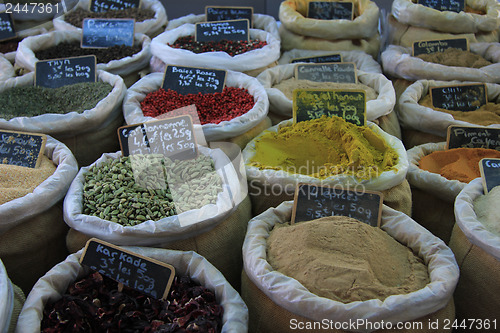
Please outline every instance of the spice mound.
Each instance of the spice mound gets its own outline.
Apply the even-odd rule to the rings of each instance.
[[[4,41],[0,42],[0,53],[7,53],[12,52],[17,50],[18,45],[20,41],[21,40],[17,38],[15,39],[11,39]]]
[[[277,227],[272,230],[267,241],[267,260],[274,269],[297,280],[314,294],[344,303],[374,299],[383,300],[389,296],[409,293],[424,288],[429,282],[427,267],[411,250],[394,239],[381,229],[344,216],[332,216],[306,222]]]
[[[36,168],[31,168],[4,164],[0,164],[0,205],[15,199],[20,198],[30,193],[44,181],[52,175],[55,171],[56,167],[52,161],[46,156],[42,155],[40,159],[40,165]]]
[[[127,287],[123,288],[121,292],[117,290],[117,282],[96,272],[70,285],[60,299],[45,306],[41,323],[41,332],[45,333],[62,332],[198,332],[220,332],[222,328],[223,307],[216,302],[215,294],[186,276],[174,278],[169,294],[165,301],[153,298]]]
[[[132,155],[107,161],[99,165],[92,165],[84,176],[83,197],[83,213],[126,226],[133,226],[148,220],[155,221],[187,211],[200,208],[206,205],[216,203],[218,193],[222,190],[222,182],[220,176],[214,170],[212,158],[202,155],[192,160],[171,160],[161,155],[151,155]]]
[[[382,172],[392,170],[398,162],[398,156],[396,151],[386,143],[384,139],[367,126],[357,126],[338,117],[328,117],[324,116],[318,119],[300,122],[290,126],[282,127],[276,132],[267,131],[255,141],[256,154],[250,159],[250,165],[263,169],[283,170],[287,172],[303,174],[318,178],[324,178],[340,174],[352,175],[359,179],[369,179],[379,176]]]
[[[500,228],[499,211],[498,204],[500,201],[500,186],[497,186],[492,189],[486,194],[480,196],[474,200],[473,204],[473,208],[476,214],[478,220],[485,228],[487,230],[500,238]]]
[[[479,68],[493,64],[481,56],[472,52],[454,48],[449,48],[442,52],[437,52],[429,54],[421,54],[416,57],[425,61],[439,64],[447,66],[464,67],[475,68]]]
[[[121,10],[114,10],[103,12],[92,12],[84,9],[80,7],[67,13],[64,18],[65,21],[76,27],[82,27],[83,20],[86,18],[114,18],[135,19],[136,22],[141,22],[150,19],[154,18],[155,14],[153,10],[149,9],[129,8]]]
[[[147,95],[141,103],[141,108],[143,112],[144,116],[154,117],[195,103],[197,109],[201,124],[218,124],[223,121],[228,121],[245,114],[254,107],[254,98],[246,89],[233,87],[224,87],[222,93],[190,94],[183,95],[171,89],[165,90],[162,88]]]
[[[173,44],[168,43],[167,45],[174,48],[185,49],[197,54],[200,53],[221,51],[233,56],[245,53],[246,52],[262,48],[267,45],[267,41],[254,40],[244,41],[246,40],[239,41],[227,40],[202,42],[198,41],[197,42],[193,36],[186,36],[178,38]]]
[[[283,92],[286,97],[291,100],[293,99],[293,90],[298,89],[310,89],[314,88],[325,89],[357,89],[364,90],[366,94],[366,101],[377,99],[378,94],[373,88],[363,84],[359,83],[356,84],[352,83],[345,83],[323,82],[318,82],[307,80],[302,80],[291,78],[282,81],[271,87],[275,88]]]
[[[456,180],[467,183],[476,178],[480,177],[479,162],[482,158],[500,158],[500,152],[492,149],[476,148],[458,148],[441,151],[435,151],[421,158],[419,162],[419,168],[434,173],[440,174],[444,177],[450,180]]]
[[[426,107],[433,109],[440,112],[444,112],[452,115],[454,119],[485,126],[500,123],[500,105],[495,103],[491,103],[491,102],[481,106],[477,109],[472,111],[457,111],[449,110],[433,107],[431,100],[431,96],[429,94],[420,99],[419,104]]]
[[[107,63],[113,60],[121,59],[139,53],[142,49],[142,45],[129,46],[121,45],[117,45],[106,48],[81,48],[80,42],[62,42],[54,46],[36,51],[34,51],[35,57],[39,60],[43,60],[50,59],[89,55],[96,55],[96,63]]]
[[[81,83],[54,88],[50,88],[30,86],[18,86],[5,90],[0,93],[0,105],[2,105],[0,112],[0,117],[7,120],[17,117],[24,116],[28,117],[41,115],[46,113],[65,114],[71,112],[83,113],[83,111],[92,109],[114,89],[110,84],[103,82],[96,82],[94,83]]]

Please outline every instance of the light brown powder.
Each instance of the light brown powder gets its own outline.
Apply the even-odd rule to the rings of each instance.
[[[460,49],[454,48],[449,48],[442,52],[437,52],[429,54],[421,54],[416,57],[425,61],[439,64],[447,66],[464,67],[475,68],[479,68],[493,64],[481,56],[477,54],[473,53],[469,51],[464,51]]]
[[[267,241],[267,259],[274,269],[297,280],[314,294],[345,303],[375,299],[383,300],[391,295],[406,294],[421,289],[429,283],[427,267],[409,248],[401,244],[379,228],[373,227],[352,218],[340,216],[333,216],[305,222],[273,228]]]

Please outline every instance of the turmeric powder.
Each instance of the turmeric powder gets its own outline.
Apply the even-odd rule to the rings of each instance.
[[[450,180],[456,180],[467,183],[476,178],[480,177],[479,162],[482,158],[500,158],[500,152],[492,149],[478,148],[458,148],[442,151],[435,151],[430,154],[423,157],[419,162],[419,168],[433,173],[437,173]]]
[[[343,119],[335,116],[329,117],[324,116],[318,119],[296,123],[290,126],[281,127],[277,132],[268,131],[255,141],[256,154],[250,159],[250,165],[263,169],[283,170],[292,173],[302,174],[321,179],[340,174],[351,175],[359,179],[370,179],[379,175],[384,171],[392,169],[398,162],[398,153],[385,142],[386,141],[367,126],[357,126],[347,122]]]

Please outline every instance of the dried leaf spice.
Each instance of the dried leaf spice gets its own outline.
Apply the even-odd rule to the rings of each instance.
[[[139,333],[154,332],[201,332],[212,333],[221,332],[222,326],[223,307],[217,303],[215,294],[211,291],[195,282],[188,276],[175,276],[169,295],[165,301],[155,299],[125,286],[121,293],[117,288],[117,282],[99,273],[95,272],[69,286],[61,299],[46,305],[41,323],[41,332],[46,333],[69,332],[135,332]]]

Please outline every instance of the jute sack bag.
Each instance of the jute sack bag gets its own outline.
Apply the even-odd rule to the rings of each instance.
[[[155,221],[150,220],[134,226],[126,226],[97,217],[83,214],[84,175],[90,167],[82,167],[70,186],[64,201],[64,219],[71,228],[66,240],[69,252],[75,252],[82,248],[88,239],[94,237],[119,245],[135,245],[166,248],[180,250],[193,250],[204,256],[222,272],[233,286],[239,288],[239,278],[241,271],[241,248],[247,223],[251,217],[250,201],[247,197],[245,180],[240,178],[228,157],[219,149],[211,149],[199,146],[199,153],[212,158],[215,166],[215,171],[221,177],[223,190],[217,194],[216,204],[201,205],[198,209],[186,211],[180,214]],[[109,160],[116,159],[122,156],[120,151],[115,153],[105,154],[91,165],[98,166]],[[182,226],[179,220],[190,221],[190,225]]]
[[[207,142],[220,141],[226,141],[238,144],[242,149],[252,139],[266,128],[270,126],[270,120],[266,119],[269,108],[269,103],[266,91],[259,81],[255,78],[239,72],[228,70],[226,78],[225,86],[246,89],[254,98],[254,107],[244,114],[229,121],[223,121],[218,124],[214,124],[194,125],[195,131],[200,125],[203,132],[204,138]],[[154,118],[144,116],[140,104],[144,99],[148,93],[153,92],[161,88],[164,75],[163,73],[151,73],[141,79],[128,89],[123,104],[123,112],[126,123],[131,124],[142,123],[154,120]]]
[[[488,320],[493,327],[492,321],[498,318],[498,308],[500,304],[500,237],[490,232],[478,221],[473,202],[484,194],[481,178],[476,178],[464,187],[457,197],[454,205],[456,220],[456,224],[453,231],[449,245],[454,253],[460,268],[460,278],[454,295],[457,313],[457,319],[461,320],[470,318]],[[476,326],[471,331],[484,332],[485,326],[483,330]]]
[[[32,117],[18,117],[8,120],[0,119],[0,129],[23,131],[48,134],[67,145],[74,155],[80,165],[89,165],[105,152],[115,151],[120,148],[116,132],[118,127],[122,126],[124,122],[122,110],[122,102],[127,89],[121,77],[101,70],[97,70],[97,81],[109,83],[113,88],[111,92],[92,109],[80,113],[72,112],[65,114],[44,114]],[[34,85],[35,73],[31,72],[22,76],[13,78],[0,83],[0,92],[13,87]]]
[[[458,193],[465,187],[466,183],[456,180],[450,180],[439,174],[423,170],[418,167],[420,159],[433,152],[445,150],[446,142],[428,143],[416,146],[407,151],[409,166],[407,176],[408,181],[412,189],[412,201],[413,205],[412,218],[446,243],[449,242],[452,230],[455,223],[455,217],[453,209],[453,204]]]
[[[251,28],[262,30],[272,34],[274,36],[279,40],[280,38],[279,34],[277,21],[274,17],[269,15],[261,14],[254,13],[252,17],[253,25]],[[196,15],[194,14],[188,14],[188,15],[173,19],[169,21],[165,31],[172,30],[182,25],[187,23],[194,24],[204,22],[206,22],[206,14],[200,14]]]
[[[27,294],[37,279],[55,264],[67,255],[65,244],[65,238],[68,228],[63,219],[62,201],[70,185],[78,171],[78,165],[72,153],[65,145],[49,136],[48,135],[44,155],[51,159],[57,168],[53,174],[43,182],[31,193],[0,205],[0,257],[8,272],[9,278]]]
[[[3,56],[0,55],[0,81],[2,81],[15,76],[15,71],[13,66],[12,63]]]
[[[307,17],[308,7],[311,0],[287,0],[280,3],[279,11],[279,17],[281,24],[289,31],[296,34],[316,38],[329,40],[352,39],[365,39],[373,37],[377,32],[379,17],[379,9],[376,3],[370,0],[359,0],[353,1],[353,10],[354,20],[329,20],[313,19]]]
[[[35,51],[55,46],[63,42],[77,42],[81,41],[82,35],[82,31],[53,31],[48,33],[26,38],[19,44],[15,59],[15,67],[24,69],[27,71],[35,71],[35,64],[38,60],[35,55]],[[151,52],[150,48],[151,40],[147,35],[139,33],[134,34],[134,46],[141,45],[141,50],[134,55],[125,57],[121,59],[113,60],[107,63],[97,63],[96,68],[102,70],[118,75],[122,76],[125,82],[129,85],[137,80],[139,76],[139,72],[148,66],[151,56]]]
[[[22,290],[11,282],[8,276],[8,273],[0,259],[0,332],[13,333],[17,324],[17,320],[25,300],[25,296]]]
[[[353,62],[356,64],[356,68],[365,72],[376,73],[382,73],[382,69],[379,63],[371,56],[365,52],[361,51],[345,51],[341,50],[336,52],[320,50],[293,49],[288,51],[283,52],[281,56],[278,61],[278,65],[290,64],[295,59],[328,55],[333,53],[340,54],[343,62]]]
[[[289,30],[282,24],[280,24],[279,29],[281,40],[281,49],[284,51],[288,51],[294,49],[321,50],[334,51],[362,51],[370,55],[376,59],[381,47],[381,37],[379,32],[368,38],[344,39],[324,39],[297,34]]]
[[[392,14],[387,14],[387,35],[388,43],[411,48],[414,42],[417,42],[423,40],[437,40],[459,38],[466,38],[471,43],[485,42],[486,43],[493,43],[498,42],[499,34],[499,30],[487,31],[482,31],[466,33],[455,33],[432,30],[418,26],[408,25],[397,21]]]
[[[453,292],[459,276],[459,270],[452,252],[444,243],[416,223],[409,216],[383,205],[381,228],[396,240],[410,248],[422,258],[428,267],[430,283],[423,288],[409,294],[393,295],[382,301],[375,299],[353,302],[346,304],[315,295],[308,290],[298,281],[274,270],[267,260],[266,243],[270,232],[275,225],[290,222],[293,202],[289,201],[268,210],[250,221],[243,248],[244,270],[242,277],[242,296],[248,307],[250,316],[249,329],[250,333],[267,332],[320,332],[324,330],[300,330],[292,329],[292,323],[306,323],[315,321],[332,323],[327,332],[342,332],[353,331],[348,324],[346,330],[337,329],[332,324],[341,324],[359,320],[364,320],[374,323],[393,323],[395,328],[396,322],[420,322],[420,329],[397,330],[397,332],[433,332],[428,326],[429,320],[442,322],[446,319],[453,321],[455,317],[453,301]],[[354,331],[366,332],[374,329],[363,329],[359,325]],[[389,329],[376,332],[395,332]]]
[[[392,4],[392,14],[400,23],[426,28],[432,30],[451,33],[466,33],[489,32],[497,30],[500,26],[500,4],[494,0],[465,0],[465,10],[457,13],[452,11],[442,11],[435,9],[407,0],[394,0]],[[478,11],[484,12],[484,14],[475,13]]]
[[[270,112],[285,116],[289,119],[293,117],[293,100],[288,98],[282,91],[277,88],[273,88],[273,86],[285,80],[290,79],[295,77],[295,69],[297,64],[285,64],[267,69],[257,76],[257,79],[266,90],[269,100],[269,108]],[[371,100],[366,99],[366,119],[372,121],[390,113],[393,109],[395,104],[395,93],[392,83],[382,73],[372,73],[357,69],[358,83],[363,84],[374,89],[377,94],[376,98]]]
[[[248,192],[252,201],[253,216],[258,215],[270,208],[278,206],[281,202],[293,199],[296,186],[299,182],[310,183],[323,186],[339,186],[350,187],[363,186],[364,189],[383,192],[384,198],[384,203],[395,209],[411,215],[411,194],[409,185],[405,178],[408,166],[408,160],[404,146],[400,140],[386,133],[373,123],[367,122],[369,127],[383,138],[389,146],[396,150],[399,157],[398,163],[392,170],[381,173],[377,178],[361,181],[352,176],[340,175],[320,179],[305,175],[289,173],[282,170],[278,171],[270,169],[262,170],[250,165],[250,160],[256,153],[255,142],[267,132],[277,132],[281,127],[292,126],[294,120],[290,119],[281,122],[265,131],[251,141],[242,152],[248,184]]]
[[[495,83],[500,82],[500,43],[470,43],[470,50],[471,52],[481,56],[493,64],[479,68],[470,68],[449,66],[428,62],[416,57],[411,56],[412,53],[411,48],[393,45],[389,45],[381,54],[382,64],[385,73],[396,78],[402,78],[408,80],[418,80],[422,79],[448,81],[456,80],[463,81],[486,82]]]
[[[218,51],[214,52],[195,53],[187,49],[175,48],[167,44],[174,44],[177,39],[182,37],[195,35],[195,24],[190,23],[186,23],[171,30],[167,30],[153,39],[151,45],[152,58],[150,64],[150,68],[152,72],[164,72],[165,66],[170,65],[224,69],[256,75],[265,68],[274,66],[280,55],[280,41],[276,36],[269,32],[257,29],[249,29],[249,39],[253,40],[266,41],[267,45],[259,49],[252,50],[239,55],[231,56],[225,52]]]
[[[442,137],[441,141],[445,141],[448,127],[452,125],[459,126],[482,126],[464,121],[455,119],[452,115],[447,113],[438,111],[428,107],[419,104],[419,100],[430,93],[431,88],[442,86],[458,85],[471,83],[473,82],[451,81],[418,80],[407,88],[400,98],[399,103],[399,118],[402,126]],[[490,83],[486,83],[487,98],[488,102],[496,103],[500,103],[500,85]],[[500,124],[492,124],[484,126],[491,128],[499,128]]]
[[[153,18],[141,21],[135,23],[135,33],[141,33],[150,36],[151,38],[163,31],[168,21],[165,8],[159,0],[142,0],[140,3],[140,9],[148,9],[154,11],[155,14]],[[81,31],[81,27],[77,27],[65,21],[65,14],[70,13],[76,9],[80,9],[89,10],[90,6],[90,0],[80,0],[72,10],[53,19],[54,30],[71,31]]]
[[[140,247],[123,247],[127,250],[174,266],[177,275],[186,275],[203,286],[215,292],[217,302],[224,308],[222,332],[229,333],[246,333],[248,328],[248,309],[235,289],[228,283],[223,274],[214,267],[208,260],[194,252],[185,252],[161,249]],[[41,321],[43,317],[43,311],[47,303],[60,299],[70,284],[82,278],[90,273],[90,269],[78,263],[83,251],[69,255],[64,261],[57,264],[38,280],[36,284],[29,294],[20,315],[16,331],[18,333],[38,333],[41,329]]]

